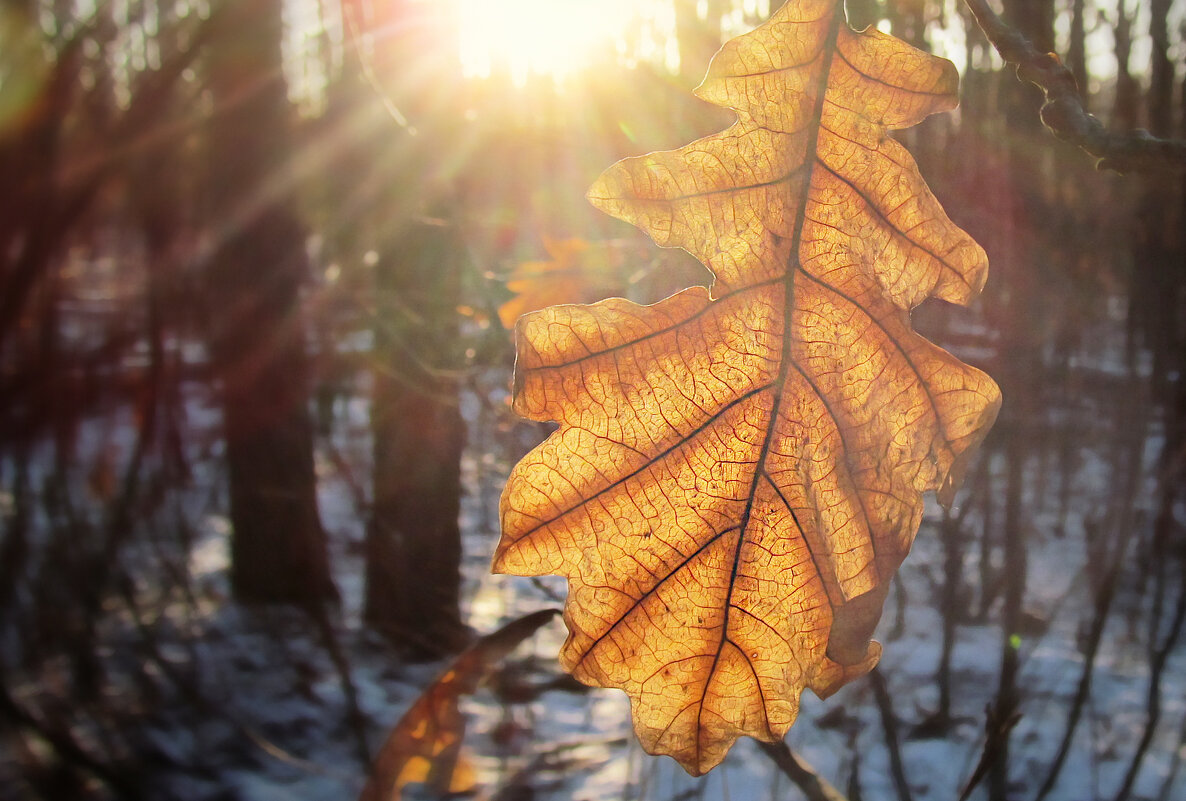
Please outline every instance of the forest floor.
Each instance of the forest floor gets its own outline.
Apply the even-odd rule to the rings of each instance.
[[[356,798],[366,779],[365,759],[443,665],[402,665],[385,642],[361,626],[363,551],[370,442],[365,382],[338,399],[331,435],[321,441],[317,462],[321,500],[341,602],[330,612],[330,631],[295,610],[243,608],[229,600],[227,536],[216,414],[203,390],[186,389],[191,483],[160,520],[185,518],[192,535],[181,566],[150,533],[123,554],[142,583],[133,594],[142,605],[111,603],[102,630],[104,670],[109,677],[125,676],[134,705],[104,720],[78,711],[77,740],[96,745],[116,727],[133,726],[132,754],[146,798],[253,800]],[[893,710],[878,705],[870,680],[859,680],[824,702],[807,693],[788,745],[851,799],[900,799],[887,737],[887,712],[910,795],[917,801],[953,800],[975,769],[985,745],[985,709],[995,695],[1003,647],[1019,649],[1022,716],[1013,731],[1010,774],[1017,798],[1033,799],[1058,749],[1085,660],[1085,632],[1092,602],[1092,544],[1107,518],[1116,475],[1116,438],[1106,434],[1114,417],[1102,399],[1086,394],[1045,421],[1055,437],[1025,463],[1027,563],[1026,626],[1010,640],[1000,631],[996,593],[986,599],[976,577],[1001,580],[995,542],[1005,467],[1000,449],[986,449],[978,479],[956,501],[974,505],[961,523],[968,547],[962,559],[961,610],[944,610],[939,595],[944,573],[943,516],[932,498],[914,549],[896,582],[876,637],[886,646],[879,670],[888,687]],[[643,754],[630,729],[628,704],[622,692],[579,688],[561,679],[555,656],[566,633],[558,617],[517,649],[490,681],[461,702],[468,724],[462,756],[474,779],[466,798],[558,800],[793,799],[798,792],[753,741],[741,740],[719,768],[695,780],[671,760]],[[1147,597],[1138,565],[1125,570],[1095,663],[1092,688],[1051,801],[1114,798],[1146,726],[1150,669]],[[497,539],[497,500],[510,465],[545,429],[509,420],[505,404],[506,373],[493,370],[463,402],[471,437],[465,460],[463,606],[466,622],[480,634],[528,612],[560,605],[563,582],[490,575],[489,565]],[[1161,719],[1135,782],[1132,798],[1165,800],[1186,793],[1179,766],[1186,709],[1186,647],[1172,648],[1161,687]],[[950,725],[933,727],[944,612],[959,617],[950,671],[952,708]],[[9,692],[44,704],[59,679],[52,664]],[[121,421],[106,420],[81,433],[82,449],[119,446]],[[0,799],[29,798],[18,789],[19,760],[0,760]],[[1136,451],[1144,475],[1151,475],[1160,442],[1154,424]],[[1146,480],[1134,502],[1133,525],[1145,525],[1155,511]],[[1116,378],[1103,356],[1083,380]],[[351,717],[352,697],[362,720]]]

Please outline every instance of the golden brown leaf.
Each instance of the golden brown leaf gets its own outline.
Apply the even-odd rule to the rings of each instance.
[[[472,771],[462,758],[461,749],[465,731],[465,719],[458,705],[460,697],[474,692],[485,674],[524,640],[553,618],[557,610],[547,609],[526,615],[479,639],[460,654],[438,678],[415,700],[392,730],[375,761],[359,801],[399,801],[407,784],[426,783],[439,795],[472,791],[474,784]]]
[[[703,267],[685,256],[680,258],[647,259],[647,252],[635,242],[622,240],[593,241],[577,238],[558,240],[544,237],[545,248],[551,258],[545,261],[530,261],[519,263],[509,277],[506,286],[515,295],[499,307],[498,313],[504,327],[510,329],[520,315],[553,305],[572,303],[589,303],[611,295],[628,293],[634,299],[660,298],[692,283],[700,283],[708,277]],[[640,268],[637,263],[646,259],[647,265]]]
[[[890,583],[921,523],[923,491],[949,496],[971,451],[994,421],[1001,397],[993,381],[911,331],[908,310],[930,296],[965,304],[980,290],[988,270],[983,250],[945,216],[905,149],[887,134],[956,104],[957,76],[952,65],[872,29],[856,34],[844,22],[841,0],[791,0],[757,30],[724,45],[697,94],[739,114],[733,127],[682,148],[625,160],[609,169],[589,191],[594,205],[647,231],[660,245],[684,247],[714,271],[714,288],[693,287],[649,307],[614,298],[594,305],[552,307],[519,320],[515,409],[527,418],[559,421],[559,430],[515,466],[504,494],[496,571],[563,575],[570,581],[562,664],[586,683],[624,689],[631,697],[636,732],[647,751],[672,755],[693,775],[713,768],[740,734],[777,741],[793,723],[804,687],[824,696],[873,667],[881,649],[870,641]]]
[[[605,297],[621,285],[620,265],[610,265],[611,252],[604,245],[579,238],[556,240],[545,236],[544,247],[551,259],[543,261],[530,261],[519,264],[508,279],[507,288],[515,295],[499,307],[499,316],[505,328],[512,328],[518,317],[525,313],[560,303],[590,302]]]

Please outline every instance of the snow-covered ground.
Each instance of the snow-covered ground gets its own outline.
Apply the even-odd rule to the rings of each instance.
[[[324,632],[297,611],[244,609],[230,601],[226,578],[228,525],[220,485],[217,416],[200,390],[189,391],[186,409],[193,480],[187,490],[157,513],[164,528],[179,514],[192,529],[182,585],[165,576],[139,574],[136,594],[148,608],[140,622],[113,600],[103,625],[108,676],[124,676],[137,707],[107,721],[78,712],[75,733],[81,744],[101,750],[104,726],[135,727],[133,763],[147,798],[300,800],[356,798],[366,778],[363,750],[346,701],[351,687],[365,720],[366,746],[373,755],[387,731],[443,666],[401,664],[384,642],[360,625],[363,539],[370,445],[365,385],[338,405],[334,431],[317,456],[322,509],[342,603],[330,616],[334,637],[348,670],[335,663]],[[706,778],[689,778],[672,760],[643,754],[632,736],[627,702],[620,692],[577,688],[559,679],[555,656],[565,634],[558,618],[517,649],[495,680],[461,703],[469,721],[464,753],[478,780],[473,797],[509,799],[772,799],[797,797],[788,780],[752,742],[744,739]],[[1012,733],[1011,772],[1016,798],[1033,798],[1058,748],[1084,660],[1082,645],[1091,611],[1088,543],[1101,529],[1118,460],[1106,400],[1088,398],[1075,408],[1049,411],[1051,429],[1072,437],[1069,460],[1032,459],[1027,466],[1024,518],[1029,563],[1025,609],[1031,625],[1018,635],[1022,718]],[[939,510],[932,499],[914,550],[901,572],[877,636],[886,645],[881,666],[897,718],[904,772],[917,801],[955,799],[982,756],[986,705],[995,697],[1003,644],[998,601],[979,622],[973,618],[982,529],[999,540],[1000,511],[986,524],[978,509],[964,519],[968,615],[958,628],[952,660],[953,725],[935,736],[912,736],[912,729],[937,708],[942,621],[937,589],[944,569]],[[1125,569],[1095,666],[1092,691],[1052,801],[1112,798],[1121,782],[1146,724],[1148,607],[1140,564]],[[465,401],[471,443],[464,462],[464,611],[472,628],[485,633],[520,615],[559,604],[563,582],[490,575],[487,569],[497,538],[497,498],[512,460],[543,433],[539,426],[512,423],[504,407],[506,375],[494,370],[476,383],[489,402]],[[869,683],[861,679],[824,703],[808,693],[788,741],[793,750],[842,791],[866,799],[897,799],[880,711]],[[1134,787],[1134,798],[1186,798],[1186,778],[1167,779],[1177,768],[1186,713],[1186,647],[1173,649],[1164,673],[1160,724]],[[1154,427],[1143,451],[1145,471],[1131,525],[1147,528],[1155,512],[1149,489],[1160,443]],[[51,664],[8,689],[36,709],[53,702],[56,675]],[[84,425],[79,450],[93,455],[121,441],[116,430],[130,421],[105,419]],[[150,534],[129,545],[123,559],[150,568],[166,562]],[[1003,455],[988,454],[989,510],[1003,504]],[[19,788],[14,760],[0,760],[0,799],[29,797]],[[1182,576],[1173,575],[1170,605]],[[1064,478],[1070,504],[1059,498]],[[971,503],[967,489],[956,503]],[[1106,357],[1097,368],[1112,372]]]

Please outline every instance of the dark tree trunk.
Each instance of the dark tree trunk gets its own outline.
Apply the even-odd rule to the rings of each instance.
[[[1138,126],[1140,99],[1140,90],[1137,82],[1130,72],[1129,63],[1132,46],[1132,18],[1127,8],[1128,0],[1121,0],[1116,9],[1117,18],[1114,27],[1115,56],[1117,60],[1117,71],[1113,115],[1113,127],[1118,130],[1129,130]]]
[[[307,408],[308,357],[297,295],[307,272],[304,233],[292,209],[288,139],[289,111],[280,50],[282,0],[227,1],[208,51],[209,90],[215,108],[210,130],[210,194],[214,251],[208,266],[211,351],[214,369],[221,386],[232,529],[232,587],[237,598],[253,602],[282,602],[308,606],[335,595],[329,572],[326,543],[317,508],[312,453],[312,430]]]
[[[0,194],[0,366],[7,366],[21,346],[9,347],[17,337],[30,305],[66,237],[62,236],[79,210],[88,204],[85,192],[73,197],[73,186],[63,187],[45,177],[60,174],[68,115],[77,93],[81,46],[76,39],[62,46],[54,55],[54,64],[45,66],[45,80],[27,114],[16,115],[0,129],[0,177],[6,190]],[[15,10],[3,23],[11,28],[5,34],[10,47],[28,47],[30,41],[37,41],[36,10],[30,7],[25,15]]]
[[[1143,192],[1137,213],[1133,217],[1131,235],[1135,243],[1129,290],[1129,330],[1152,352],[1154,381],[1161,392],[1176,370],[1180,346],[1183,238],[1181,193],[1175,183],[1157,174],[1143,177]],[[1151,81],[1146,104],[1148,126],[1156,136],[1174,135],[1174,66],[1170,59],[1167,20],[1170,0],[1154,0],[1150,9]],[[1129,77],[1133,97],[1124,104],[1135,119],[1135,106],[1140,102],[1135,80]],[[1117,59],[1121,57],[1119,32],[1117,38]],[[1127,50],[1132,32],[1126,32],[1125,45]],[[1122,106],[1118,96],[1117,109]]]
[[[1169,54],[1170,47],[1168,25],[1168,16],[1171,8],[1172,0],[1151,0],[1149,31],[1152,45],[1151,56],[1151,79],[1148,108],[1148,120],[1149,128],[1155,135],[1165,137],[1173,135],[1173,112],[1174,66]]]
[[[365,620],[396,644],[410,660],[432,659],[461,649],[468,638],[460,616],[460,461],[465,435],[459,404],[458,308],[464,247],[458,230],[454,184],[464,168],[457,161],[472,145],[459,139],[463,123],[445,100],[459,93],[460,73],[455,60],[440,57],[438,49],[450,29],[444,5],[398,2],[389,11],[400,23],[376,51],[377,74],[416,74],[421,80],[390,86],[393,101],[411,126],[403,130],[391,119],[383,149],[390,154],[388,180],[397,190],[375,219],[377,263],[374,268],[376,300],[374,389],[371,419],[374,442],[373,513],[367,533]]]
[[[380,312],[375,332],[376,366],[372,414],[374,445],[374,507],[366,544],[366,621],[397,644],[410,659],[432,659],[460,649],[466,640],[459,607],[461,545],[459,523],[461,453],[464,443],[464,428],[459,409],[457,382],[446,369],[458,336],[456,308],[458,299],[460,258],[451,227],[418,225],[400,238],[375,267]]]
[[[1006,74],[1002,94],[1007,135],[1004,155],[1008,170],[1007,192],[1000,200],[997,218],[1001,221],[993,257],[997,278],[1007,293],[1002,311],[999,380],[1004,400],[996,435],[1003,440],[1005,492],[1002,526],[1002,561],[1001,664],[991,716],[1000,724],[996,756],[987,780],[991,801],[1004,801],[1010,797],[1011,760],[1008,723],[1021,711],[1023,696],[1018,681],[1022,624],[1028,569],[1028,517],[1024,511],[1024,501],[1034,502],[1039,490],[1027,487],[1027,465],[1032,447],[1029,439],[1036,413],[1034,378],[1040,374],[1038,321],[1043,319],[1040,288],[1029,262],[1052,255],[1040,250],[1042,228],[1049,215],[1039,189],[1043,173],[1042,149],[1033,145],[1045,137],[1038,113],[1041,94],[1035,87]],[[1054,51],[1054,0],[1004,0],[1005,18],[1043,52]]]
[[[1086,58],[1085,23],[1084,19],[1085,7],[1085,0],[1073,0],[1072,7],[1072,15],[1067,60],[1068,66],[1075,78],[1081,96],[1086,99],[1089,91]]]

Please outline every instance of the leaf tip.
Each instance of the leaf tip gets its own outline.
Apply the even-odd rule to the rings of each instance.
[[[978,420],[969,428],[974,432],[974,438],[954,459],[936,494],[939,502],[946,509],[950,509],[956,494],[963,482],[964,477],[973,458],[995,422],[1002,404],[1002,396],[998,385],[985,375],[985,379],[991,391],[989,400],[981,411]]]
[[[590,186],[585,195],[587,201],[597,209],[612,215],[612,205],[616,198],[615,191],[611,182],[611,174],[617,167],[617,163],[604,171]]]
[[[506,568],[503,557],[504,549],[501,543],[491,561],[490,573],[496,575],[505,575],[512,572]]]
[[[867,674],[875,668],[879,662],[882,652],[881,643],[869,640],[864,658],[860,662],[850,665],[842,665],[829,659],[825,659],[824,667],[810,682],[809,687],[821,700],[825,700],[847,684]]]
[[[851,599],[834,609],[826,653],[827,657],[838,664],[846,667],[863,664],[868,658],[870,649],[870,639],[881,617],[889,586],[889,582],[881,582],[868,591]]]

